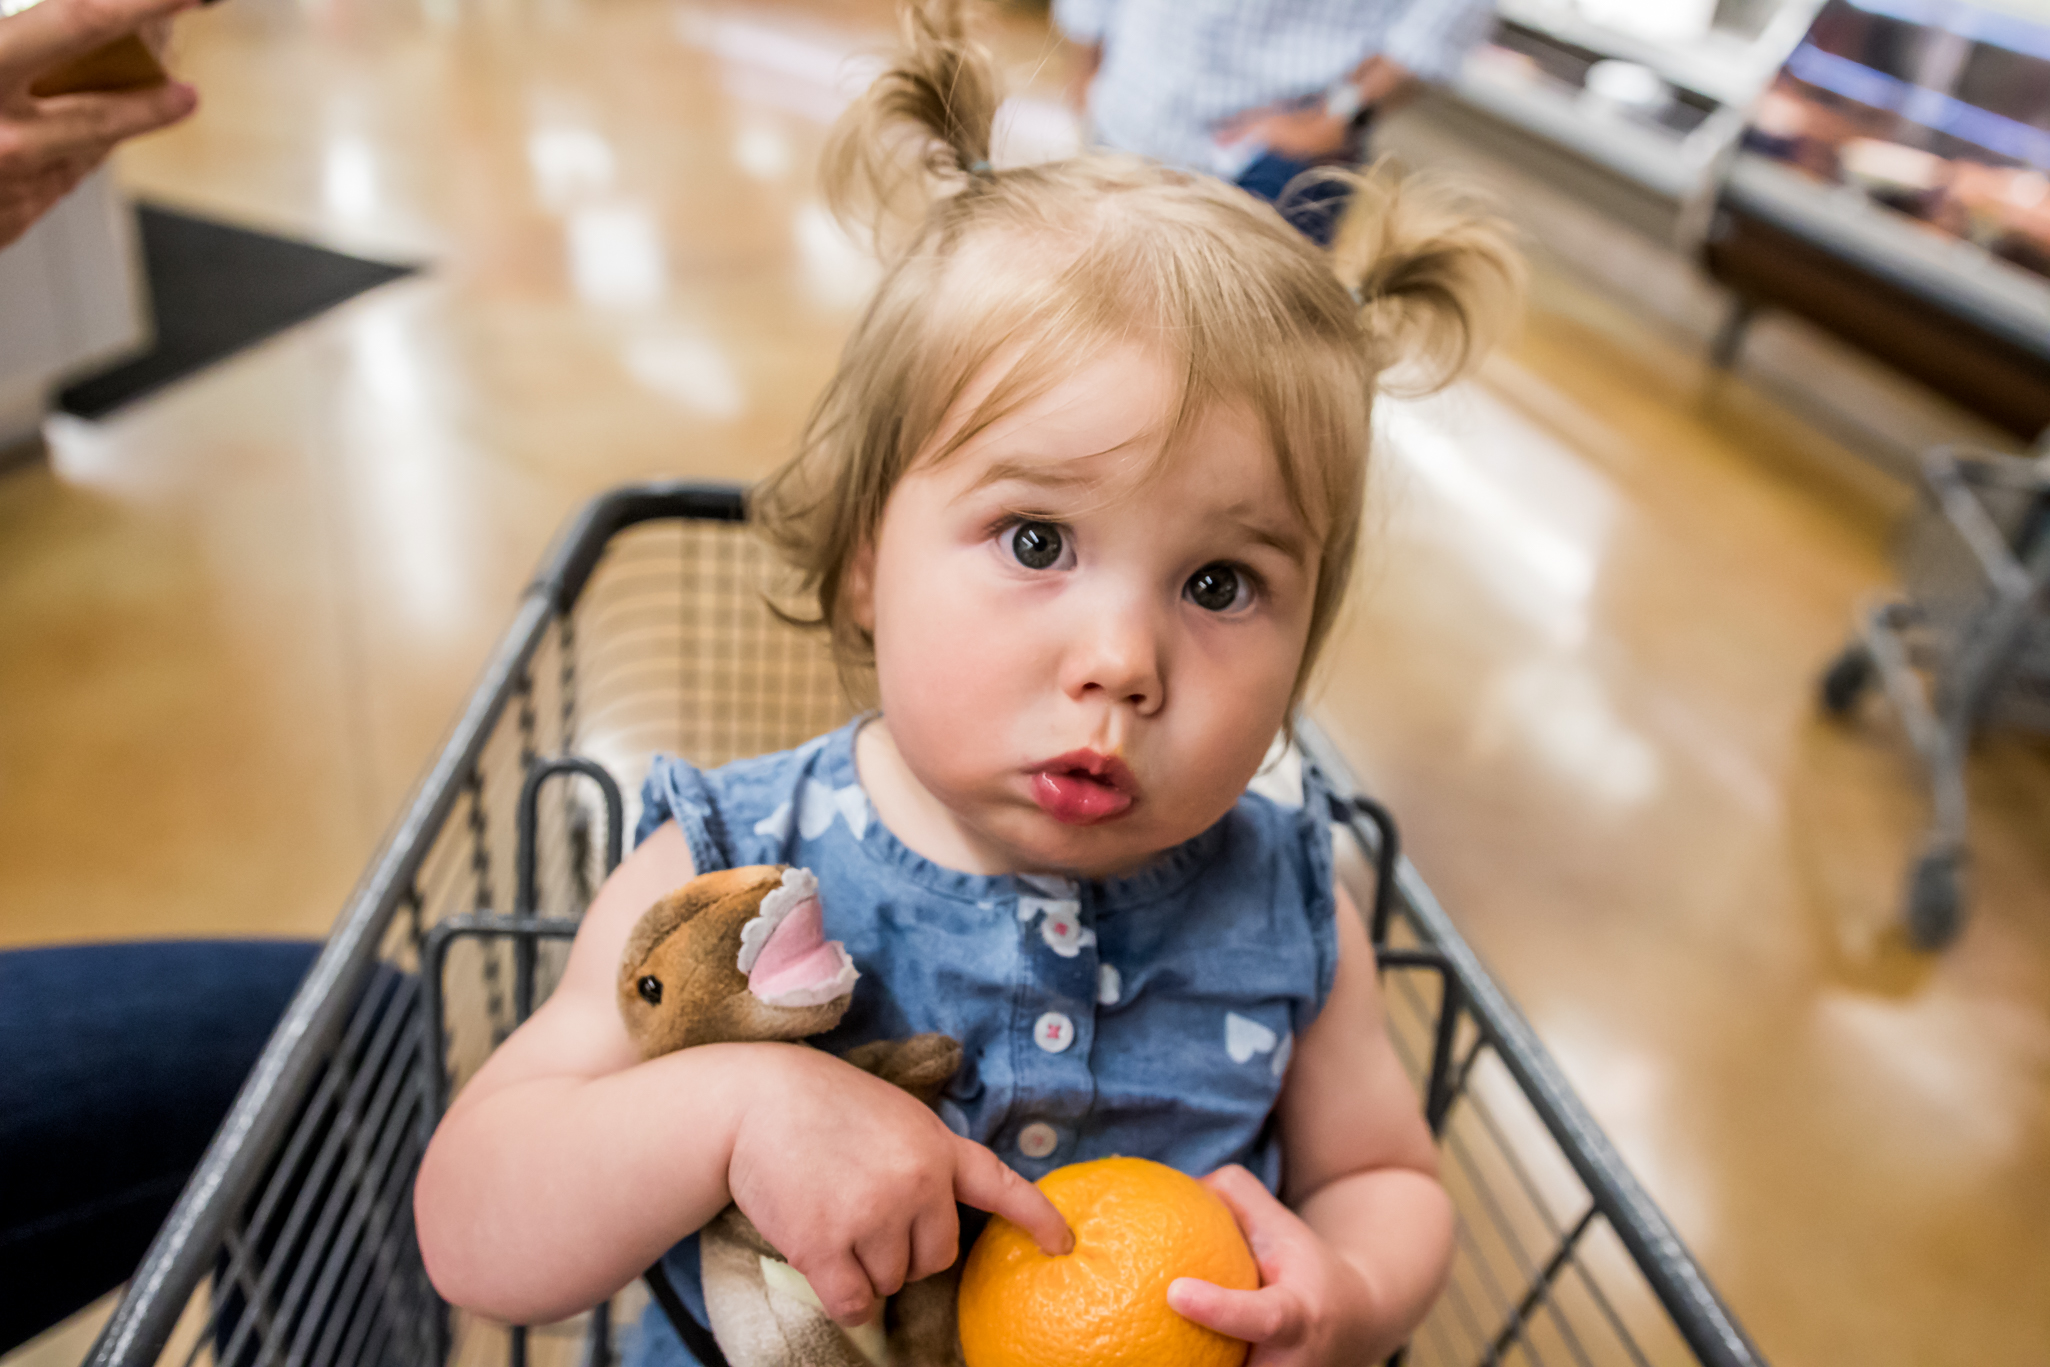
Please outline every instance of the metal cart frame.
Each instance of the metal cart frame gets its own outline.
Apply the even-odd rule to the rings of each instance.
[[[2050,433],[2033,459],[1958,447],[1938,447],[1921,458],[1926,507],[1909,525],[1897,556],[1907,593],[1862,609],[1852,637],[1821,678],[1821,703],[1829,714],[1846,719],[1875,680],[1889,699],[1925,771],[1934,808],[1921,853],[1911,862],[1903,899],[1903,921],[1911,941],[1924,950],[1942,948],[1959,934],[1967,910],[1968,804],[1963,767],[1973,738],[1986,727],[2003,724],[2050,732]]]
[[[630,810],[612,774],[637,770],[656,743],[705,763],[794,744],[846,714],[821,644],[775,617],[762,596],[768,555],[747,529],[740,487],[681,483],[626,486],[589,504],[552,549],[451,734],[355,890],[323,950],[87,1359],[88,1367],[192,1366],[209,1357],[220,1367],[415,1367],[536,1357],[602,1367],[614,1358],[616,1310],[603,1306],[567,1326],[507,1331],[444,1305],[426,1278],[412,1230],[411,1179],[448,1095],[552,985],[565,943],[604,870],[617,863]],[[1394,821],[1368,798],[1335,802],[1379,952],[1394,1041],[1411,1066],[1461,1220],[1452,1286],[1405,1352],[1411,1362],[1697,1363],[1752,1367],[1763,1361],[1691,1256],[1400,850]],[[1334,751],[1307,720],[1298,741],[1341,793],[1354,790]]]

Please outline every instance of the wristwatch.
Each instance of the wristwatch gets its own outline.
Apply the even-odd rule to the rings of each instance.
[[[1367,102],[1356,85],[1350,79],[1342,78],[1330,85],[1324,92],[1323,107],[1325,114],[1349,126],[1364,111]]]

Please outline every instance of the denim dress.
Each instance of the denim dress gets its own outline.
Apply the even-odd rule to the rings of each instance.
[[[826,936],[843,942],[861,975],[842,1025],[813,1042],[834,1053],[874,1040],[938,1030],[963,1044],[963,1065],[938,1105],[953,1130],[986,1145],[1030,1181],[1066,1164],[1115,1155],[1148,1157],[1196,1175],[1238,1162],[1278,1192],[1282,1157],[1273,1114],[1296,1036],[1317,1016],[1332,986],[1337,956],[1330,832],[1316,800],[1298,809],[1249,793],[1217,824],[1126,877],[1079,881],[1048,875],[975,875],[941,867],[907,848],[878,820],[855,771],[856,722],[795,749],[704,772],[679,759],[657,758],[645,786],[636,844],[668,819],[678,822],[699,871],[756,864],[802,865],[818,877]],[[675,1367],[693,1360],[654,1306],[627,1354],[631,1367]],[[702,1315],[695,1237],[665,1255],[670,1279],[694,1312]],[[981,1221],[964,1208],[963,1251]]]

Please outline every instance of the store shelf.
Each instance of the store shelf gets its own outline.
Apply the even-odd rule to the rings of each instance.
[[[1968,242],[1926,230],[1848,188],[1824,186],[1795,170],[1761,156],[1746,153],[1736,157],[1724,188],[1723,203],[1793,236],[1817,244],[1850,265],[1911,294],[2023,350],[2050,362],[2050,279],[2012,265]]]

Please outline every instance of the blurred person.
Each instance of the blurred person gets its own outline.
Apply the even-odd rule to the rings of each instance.
[[[1072,95],[1089,116],[1099,143],[1179,167],[1217,174],[1272,202],[1303,171],[1322,165],[1357,163],[1364,159],[1366,127],[1374,111],[1404,99],[1420,82],[1449,80],[1489,30],[1494,0],[1054,0],[1056,27],[1081,50]],[[1286,215],[1318,243],[1327,241],[1343,194],[1335,186],[1310,186],[1292,196]]]
[[[2,1355],[120,1285],[142,1257],[319,947],[305,942],[189,941],[54,947],[0,951],[0,1335]],[[125,139],[178,121],[197,107],[193,87],[172,81],[124,91],[37,95],[33,89],[46,74],[125,35],[148,29],[154,47],[168,18],[193,0],[47,0],[28,8],[0,0],[0,250],[17,240]]]
[[[219,1125],[319,947],[312,942],[195,940],[60,946],[0,951],[0,1355],[54,1326],[121,1284],[138,1264]]]
[[[42,0],[24,7],[19,0],[0,0],[0,250],[11,244],[93,170],[120,141],[175,123],[197,107],[197,92],[189,85],[172,80],[141,89],[36,95],[32,88],[49,72],[138,30],[159,41],[170,17],[197,0]]]

